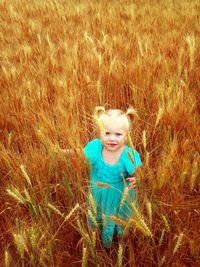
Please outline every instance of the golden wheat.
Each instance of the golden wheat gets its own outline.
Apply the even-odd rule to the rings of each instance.
[[[107,220],[106,219],[106,215],[104,214],[102,214],[102,218],[103,224],[104,229],[106,229]]]
[[[92,233],[92,244],[94,251],[96,248],[96,233],[94,230]]]
[[[195,37],[193,36],[187,36],[186,39],[186,43],[188,44],[189,50],[189,55],[190,63],[189,68],[190,72],[192,70],[194,66],[194,62],[195,48]]]
[[[132,150],[133,151],[134,151],[134,147],[132,139],[130,133],[128,133],[128,143]],[[130,160],[134,162],[133,163],[135,162],[133,160],[131,156],[130,159]]]
[[[93,213],[96,215],[97,213],[97,209],[96,205],[95,200],[92,194],[90,192],[89,197],[89,201],[91,205]]]
[[[82,252],[82,267],[87,267],[88,266],[87,263],[87,251],[86,247],[83,247]]]
[[[147,199],[145,205],[146,203],[146,207],[149,219],[149,224],[152,225],[152,206],[150,201],[148,200]]]
[[[27,252],[28,252],[27,243],[24,235],[22,234],[18,234],[14,233],[13,235],[15,243],[16,246],[19,254],[22,260],[23,258],[24,260],[24,253]]]
[[[38,237],[38,229],[36,227],[32,226],[30,229],[29,237],[30,239],[31,244],[33,251],[35,251],[37,247],[37,243],[39,235]]]
[[[134,214],[134,216],[138,217],[139,218],[142,216],[140,212],[139,208],[136,207],[136,203],[135,202],[131,202],[131,206],[133,210]]]
[[[127,152],[128,157],[132,163],[133,164],[135,164],[134,160],[130,153],[131,152]]]
[[[152,238],[153,236],[152,232],[151,231],[145,222],[142,218],[138,219],[140,218],[132,218],[131,220],[130,218],[130,223],[131,223],[137,227],[135,228],[138,228],[144,235]]]
[[[118,264],[117,265],[118,267],[122,267],[123,253],[123,248],[121,244],[119,244],[119,246],[117,256],[118,261],[117,262]]]
[[[77,222],[78,230],[86,242],[92,247],[92,241],[89,236],[89,235],[83,228],[79,220],[77,220]]]
[[[80,209],[80,206],[78,202],[66,216],[64,221],[70,220],[68,219],[71,218],[71,217],[76,211]]]
[[[121,200],[119,207],[119,209],[121,209],[127,199],[127,198],[129,195],[129,187],[127,186],[125,186],[123,194]]]
[[[57,214],[61,216],[61,217],[65,217],[64,216],[56,206],[50,203],[48,203],[47,206],[49,208]]]
[[[96,219],[95,216],[89,208],[88,211],[88,215],[89,217],[96,227],[98,227],[98,224]]]
[[[7,193],[17,201],[22,204],[25,204],[25,200],[21,194],[18,189],[13,187],[12,189],[7,189]]]
[[[109,255],[99,248],[94,251],[94,245],[99,235],[87,232],[86,219],[77,228],[74,219],[70,220],[73,215],[80,216],[88,215],[84,204],[81,208],[73,203],[85,203],[88,199],[88,172],[82,163],[80,153],[76,154],[75,164],[70,153],[63,153],[63,149],[81,148],[90,140],[97,137],[92,115],[95,106],[101,105],[107,108],[119,108],[126,110],[129,105],[136,106],[139,115],[137,121],[133,119],[133,126],[128,137],[128,144],[132,149],[136,148],[140,153],[144,163],[139,174],[141,182],[137,195],[141,208],[132,207],[134,214],[127,221],[114,217],[115,222],[132,231],[127,241],[140,240],[134,248],[134,259],[132,264],[132,242],[127,242],[128,255],[126,261],[135,266],[149,264],[167,266],[172,263],[172,258],[166,255],[172,254],[174,262],[180,265],[198,265],[198,227],[196,223],[199,188],[199,91],[199,35],[200,29],[199,16],[200,0],[188,1],[184,0],[176,1],[169,0],[151,1],[65,1],[61,0],[51,1],[26,1],[2,0],[0,4],[0,12],[3,18],[0,22],[0,56],[1,60],[0,85],[1,89],[0,96],[0,160],[2,220],[0,224],[2,244],[9,244],[0,262],[2,266],[11,265],[16,261],[19,265],[62,266],[81,259],[85,253],[88,262],[97,266],[116,265],[116,258],[113,254]],[[75,228],[79,231],[79,238],[83,237],[85,252],[74,249],[69,251],[63,244],[68,243],[69,247],[77,247]],[[157,233],[161,226],[161,232],[158,238],[158,245],[164,245],[164,239],[168,241],[165,253],[160,255],[156,247]],[[89,200],[92,217],[97,217],[95,203]],[[172,236],[184,227],[184,235],[180,234],[174,245]],[[182,245],[184,236],[188,237],[190,248]],[[151,204],[145,202],[142,196],[151,195]],[[106,228],[106,215],[102,215],[102,227]],[[17,246],[15,241],[16,237],[21,241],[21,251]],[[96,183],[100,187],[110,188],[110,184]],[[56,203],[70,213],[61,213]],[[157,206],[166,215],[160,216]],[[58,219],[52,220],[53,215],[59,215]],[[152,240],[144,237],[153,234]],[[49,199],[53,201],[52,206],[48,206]],[[53,190],[59,182],[59,190]],[[143,254],[143,247],[149,252]],[[8,254],[13,262],[9,264]],[[17,229],[14,239],[13,229]],[[147,218],[142,215],[146,210]],[[134,158],[128,158],[134,164]],[[183,206],[183,199],[188,199]],[[133,231],[137,227],[141,231]],[[176,207],[176,212],[170,212]],[[104,132],[100,124],[99,129]]]
[[[96,182],[96,184],[95,185],[99,187],[111,188],[111,185],[104,183]]]
[[[122,225],[122,226],[126,226],[126,222],[123,220],[115,216],[112,215],[110,216],[111,220],[112,220],[116,223]]]
[[[166,228],[167,231],[170,232],[171,228],[169,223],[165,215],[162,214],[162,219]]]
[[[165,229],[163,229],[159,240],[159,246],[162,244],[165,233]]]
[[[148,168],[149,166],[150,153],[146,151],[145,156],[145,163]]]
[[[11,262],[11,257],[8,249],[5,249],[4,253],[5,263],[5,267],[9,267]]]
[[[160,261],[159,264],[159,266],[162,266],[164,263],[166,259],[166,258],[167,257],[163,256]]]
[[[146,132],[145,129],[142,133],[142,142],[144,149],[145,151],[147,146],[147,141]]]
[[[178,237],[177,240],[176,244],[175,245],[173,250],[173,254],[175,254],[179,248],[180,246],[184,235],[183,232],[181,232]]]

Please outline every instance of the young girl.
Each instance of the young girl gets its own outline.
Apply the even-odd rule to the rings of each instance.
[[[125,115],[123,111],[116,109],[112,109],[107,111],[102,107],[97,107],[94,116],[100,131],[100,138],[93,140],[86,145],[84,149],[84,153],[91,166],[90,181],[90,193],[89,198],[90,210],[88,213],[88,222],[91,227],[94,228],[98,225],[102,236],[103,246],[108,248],[111,247],[113,236],[123,236],[123,231],[121,226],[112,220],[112,216],[125,220],[132,215],[132,211],[130,202],[135,200],[135,192],[132,188],[135,182],[132,176],[138,168],[142,165],[139,153],[135,149],[134,151],[129,147],[126,144],[127,139],[130,128],[131,116],[135,115],[135,109],[128,109]]]

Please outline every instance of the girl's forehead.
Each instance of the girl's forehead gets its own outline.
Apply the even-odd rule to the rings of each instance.
[[[101,120],[101,124],[105,130],[109,131],[118,132],[126,132],[129,128],[129,123],[127,118],[123,116],[117,116],[119,117],[113,116],[103,116]]]
[[[104,126],[104,127],[106,131],[115,132],[126,132],[126,129],[123,124],[118,124],[120,123],[116,124],[108,124]]]

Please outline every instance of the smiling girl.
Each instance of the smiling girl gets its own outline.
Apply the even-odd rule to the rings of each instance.
[[[99,129],[100,135],[99,133],[100,138],[94,139],[85,146],[84,153],[91,166],[90,181],[90,193],[89,198],[90,210],[88,213],[88,224],[94,229],[98,226],[100,230],[104,247],[111,247],[113,238],[115,236],[123,236],[123,230],[121,226],[112,220],[112,216],[113,216],[126,221],[133,213],[131,206],[131,202],[135,201],[135,178],[132,177],[136,170],[142,165],[139,153],[126,145],[132,117],[137,113],[133,108],[128,109],[126,113],[118,109],[112,109],[107,111],[102,107],[96,107],[94,117]]]

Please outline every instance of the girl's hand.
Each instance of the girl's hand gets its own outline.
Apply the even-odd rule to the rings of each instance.
[[[129,177],[125,179],[128,181],[130,181],[130,183],[129,187],[132,189],[136,190],[136,177]]]
[[[62,152],[66,154],[69,154],[70,153],[70,149],[61,149]]]

